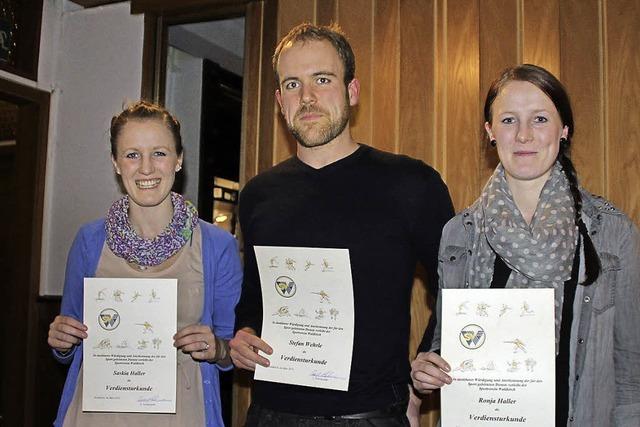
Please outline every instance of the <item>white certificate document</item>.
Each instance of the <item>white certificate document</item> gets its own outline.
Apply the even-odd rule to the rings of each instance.
[[[510,426],[553,426],[555,422],[555,346],[554,289],[442,289],[442,337],[441,350],[442,356],[451,366],[452,384],[444,386],[441,391],[441,418],[443,427]]]
[[[271,361],[268,369],[257,365],[254,379],[337,390],[348,390],[353,346],[354,322],[353,289],[349,253],[346,249],[255,246],[255,252],[261,283],[263,306],[263,322],[261,338],[275,350],[271,356],[260,353]]]
[[[88,329],[83,345],[83,386],[82,411],[175,413],[176,391],[176,350],[173,346],[173,336],[176,332],[177,318],[177,279],[84,278],[84,322]]]

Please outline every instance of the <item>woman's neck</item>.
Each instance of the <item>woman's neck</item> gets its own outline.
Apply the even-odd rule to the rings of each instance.
[[[507,181],[515,203],[522,215],[526,223],[530,225],[533,217],[537,208],[538,203],[541,191],[547,179],[541,179],[526,181],[511,179],[507,176]]]
[[[170,195],[159,206],[149,207],[142,207],[134,203],[130,203],[129,210],[129,221],[137,234],[146,239],[152,239],[159,235],[170,223],[173,217],[173,206]]]

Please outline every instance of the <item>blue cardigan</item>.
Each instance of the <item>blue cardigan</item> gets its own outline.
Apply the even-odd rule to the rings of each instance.
[[[211,327],[217,337],[228,339],[232,337],[235,317],[234,310],[240,294],[242,273],[236,240],[227,232],[204,221],[200,221],[202,237],[202,254],[204,285],[204,306],[200,323]],[[94,277],[100,256],[106,238],[104,218],[82,226],[75,238],[67,259],[64,289],[61,308],[61,314],[83,321],[83,277]],[[206,427],[224,426],[221,415],[218,369],[223,370],[232,369],[205,362],[200,362],[203,391]],[[71,364],[67,376],[54,426],[62,426],[69,405],[72,400],[82,360],[81,344],[63,356],[54,350],[54,357],[62,363]]]

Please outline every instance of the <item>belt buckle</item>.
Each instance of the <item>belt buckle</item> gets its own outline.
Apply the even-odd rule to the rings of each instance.
[[[356,416],[360,414],[358,414],[347,414],[343,415],[327,415],[313,416],[312,418],[316,420],[335,421],[339,420],[354,419],[353,416],[356,415]]]
[[[342,419],[342,416],[328,415],[324,415],[326,416],[322,416],[321,419],[330,421],[334,421],[337,420]]]

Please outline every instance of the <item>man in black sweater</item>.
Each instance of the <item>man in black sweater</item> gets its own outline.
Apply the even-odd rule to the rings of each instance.
[[[437,251],[442,227],[454,214],[446,186],[436,171],[419,160],[380,151],[352,140],[349,127],[350,107],[358,104],[360,85],[355,76],[355,59],[347,40],[338,28],[303,24],[290,31],[276,48],[273,61],[278,86],[276,96],[287,125],[297,141],[297,155],[250,180],[243,189],[240,199],[240,222],[245,242],[245,274],[241,299],[236,309],[236,334],[231,343],[231,355],[236,367],[253,370],[257,364],[268,366],[272,348],[259,337],[262,324],[262,299],[254,246],[348,248],[352,271],[355,317],[355,327],[349,388],[346,392],[254,380],[251,406],[246,426],[349,425],[408,426],[405,414],[408,398],[409,367],[408,352],[411,289],[417,260],[426,268],[430,285],[436,286]],[[267,354],[266,358],[257,354],[258,349]]]

